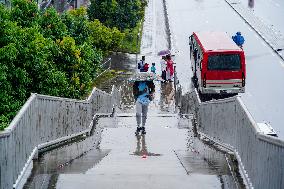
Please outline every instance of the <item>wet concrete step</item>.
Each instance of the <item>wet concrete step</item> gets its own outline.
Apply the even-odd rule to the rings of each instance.
[[[187,143],[190,137],[188,129],[178,129],[178,117],[149,117],[146,124],[147,135],[134,136],[134,132],[136,126],[135,117],[118,117],[116,126],[104,128],[102,135],[102,140],[99,146],[100,150],[110,150],[107,156],[102,159],[97,165],[80,174],[67,174],[69,173],[60,174],[57,181],[56,188],[70,189],[84,186],[84,188],[121,188],[125,189],[130,188],[153,188],[157,189],[161,188],[165,189],[170,188],[223,188],[219,176],[223,171],[213,171],[216,167],[210,169],[210,164],[196,153],[192,152],[188,147]],[[191,170],[190,174],[186,169],[185,164],[192,164],[187,167],[197,167]],[[201,172],[198,167],[202,168]],[[187,160],[190,156],[190,161]]]

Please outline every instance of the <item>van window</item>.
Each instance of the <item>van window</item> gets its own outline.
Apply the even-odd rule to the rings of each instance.
[[[216,55],[212,55],[208,56],[208,70],[226,70],[235,71],[240,70],[241,66],[240,55],[236,54],[220,54]]]

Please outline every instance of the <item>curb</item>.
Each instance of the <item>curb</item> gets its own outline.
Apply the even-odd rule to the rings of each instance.
[[[171,52],[175,52],[174,44],[173,39],[173,30],[171,29],[170,18],[168,11],[168,2],[167,0],[163,0],[164,9],[165,15],[165,19],[167,32],[169,36],[169,48]]]
[[[275,40],[283,40],[283,47],[275,47],[271,41],[266,37],[264,33],[259,30],[254,24],[249,21],[247,17],[240,12],[234,5],[236,5],[235,3],[231,3],[229,0],[225,0],[225,1],[240,17],[256,32],[265,42],[284,62],[284,53],[283,54],[279,53],[283,50],[284,51],[284,39],[281,38],[277,36],[276,35]],[[271,28],[267,27],[268,30],[274,30]],[[258,19],[259,18],[252,14],[254,17]]]

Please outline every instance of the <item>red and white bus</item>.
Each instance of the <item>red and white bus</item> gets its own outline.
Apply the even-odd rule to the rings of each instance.
[[[244,93],[245,91],[246,68],[244,51],[240,47],[235,44],[231,38],[224,32],[194,32],[189,38],[190,50],[191,62],[193,74],[193,80],[196,87],[197,87],[201,94],[231,94]]]

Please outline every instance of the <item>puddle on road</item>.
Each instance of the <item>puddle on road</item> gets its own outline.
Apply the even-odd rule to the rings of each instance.
[[[141,156],[142,158],[146,158],[148,156],[160,156],[163,154],[159,154],[153,153],[148,151],[145,139],[145,135],[137,135],[136,138],[137,140],[136,151],[129,155]]]
[[[51,189],[56,188],[56,186],[58,179],[61,174],[83,174],[100,162],[105,156],[107,156],[110,150],[93,149],[75,158],[66,154],[71,153],[65,148],[60,148],[47,153],[43,156],[37,161],[34,161],[34,166],[32,174],[27,183],[25,184],[24,189]],[[73,154],[77,154],[75,153],[71,152]]]

